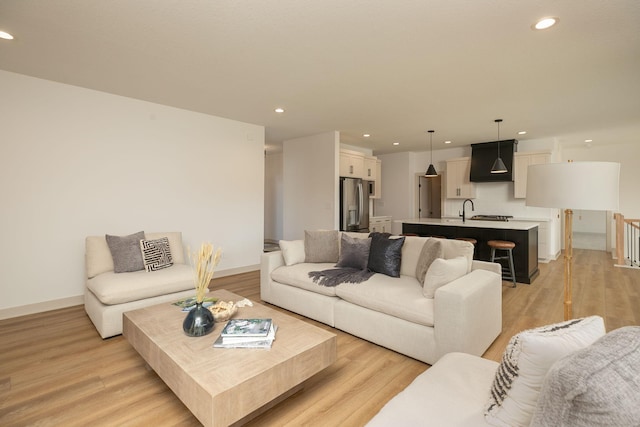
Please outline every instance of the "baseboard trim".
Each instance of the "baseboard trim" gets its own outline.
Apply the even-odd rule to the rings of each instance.
[[[0,309],[0,320],[12,318],[31,314],[44,312],[84,304],[84,295],[79,295],[70,297],[37,303],[14,307]],[[223,270],[215,272],[214,277],[223,277],[250,272],[255,271],[260,269],[260,264],[251,265]]]
[[[214,279],[217,277],[223,277],[250,272],[257,271],[255,270],[260,270],[260,264],[252,265],[234,268],[229,269],[220,271],[216,271],[214,275]]]
[[[0,320],[12,318],[31,314],[44,312],[84,304],[84,299],[83,295],[79,295],[70,297],[37,303],[3,309],[0,309]]]

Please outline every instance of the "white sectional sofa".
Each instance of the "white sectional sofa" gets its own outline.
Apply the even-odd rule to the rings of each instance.
[[[145,233],[145,238],[150,240],[168,237],[173,265],[156,271],[148,272],[146,270],[120,273],[114,273],[114,263],[105,236],[87,236],[85,243],[86,282],[84,297],[85,310],[103,339],[122,333],[122,314],[127,311],[165,302],[174,301],[195,295],[193,272],[190,266],[186,264],[181,232],[166,232],[164,233]]]
[[[434,298],[425,298],[422,286],[416,277],[416,270],[422,249],[428,237],[407,236],[402,247],[400,277],[392,277],[377,273],[362,283],[345,283],[332,287],[317,285],[309,276],[309,272],[334,268],[335,263],[318,263],[300,262],[287,266],[281,250],[263,254],[261,262],[261,296],[262,300],[326,324],[429,364],[433,364],[446,353],[462,352],[481,356],[500,333],[502,326],[502,293],[501,270],[498,264],[472,260],[473,247],[469,242],[442,239],[444,258],[451,259],[464,255],[468,264],[467,274],[437,289]],[[346,233],[352,237],[366,238],[368,234]]]
[[[428,369],[386,404],[368,423],[366,427],[477,427],[481,426],[540,427],[572,426],[577,427],[607,426],[626,427],[637,426],[640,419],[640,326],[629,326],[617,329],[606,334],[602,317],[593,316],[521,332],[512,338],[501,363],[462,353],[449,353]],[[508,365],[517,369],[518,375],[510,376],[501,368]],[[499,396],[501,401],[497,402],[492,396]],[[501,384],[504,391],[496,393]]]

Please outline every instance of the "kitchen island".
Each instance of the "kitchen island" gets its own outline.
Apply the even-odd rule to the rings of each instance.
[[[474,252],[474,259],[489,261],[491,251],[487,244],[488,240],[504,240],[514,242],[516,246],[513,250],[514,265],[517,282],[530,284],[539,275],[538,262],[538,224],[534,222],[502,221],[484,221],[467,219],[464,223],[461,219],[433,218],[421,218],[417,219],[407,219],[394,221],[402,224],[402,232],[426,236],[441,236],[447,238],[457,238],[461,237],[472,238],[477,240]],[[499,251],[496,256],[503,255]]]

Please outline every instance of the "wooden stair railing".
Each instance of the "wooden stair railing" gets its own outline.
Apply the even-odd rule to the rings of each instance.
[[[614,218],[616,225],[616,264],[624,266],[640,267],[640,219],[625,219],[623,215],[619,213],[615,213]]]

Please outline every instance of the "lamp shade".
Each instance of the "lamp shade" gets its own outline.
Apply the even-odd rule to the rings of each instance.
[[[428,168],[425,174],[426,177],[434,177],[438,176],[434,166],[432,165],[434,164],[429,164]]]
[[[557,163],[530,165],[527,172],[526,206],[581,210],[617,210],[619,206],[619,182],[620,164],[611,162],[567,162],[563,163]]]

